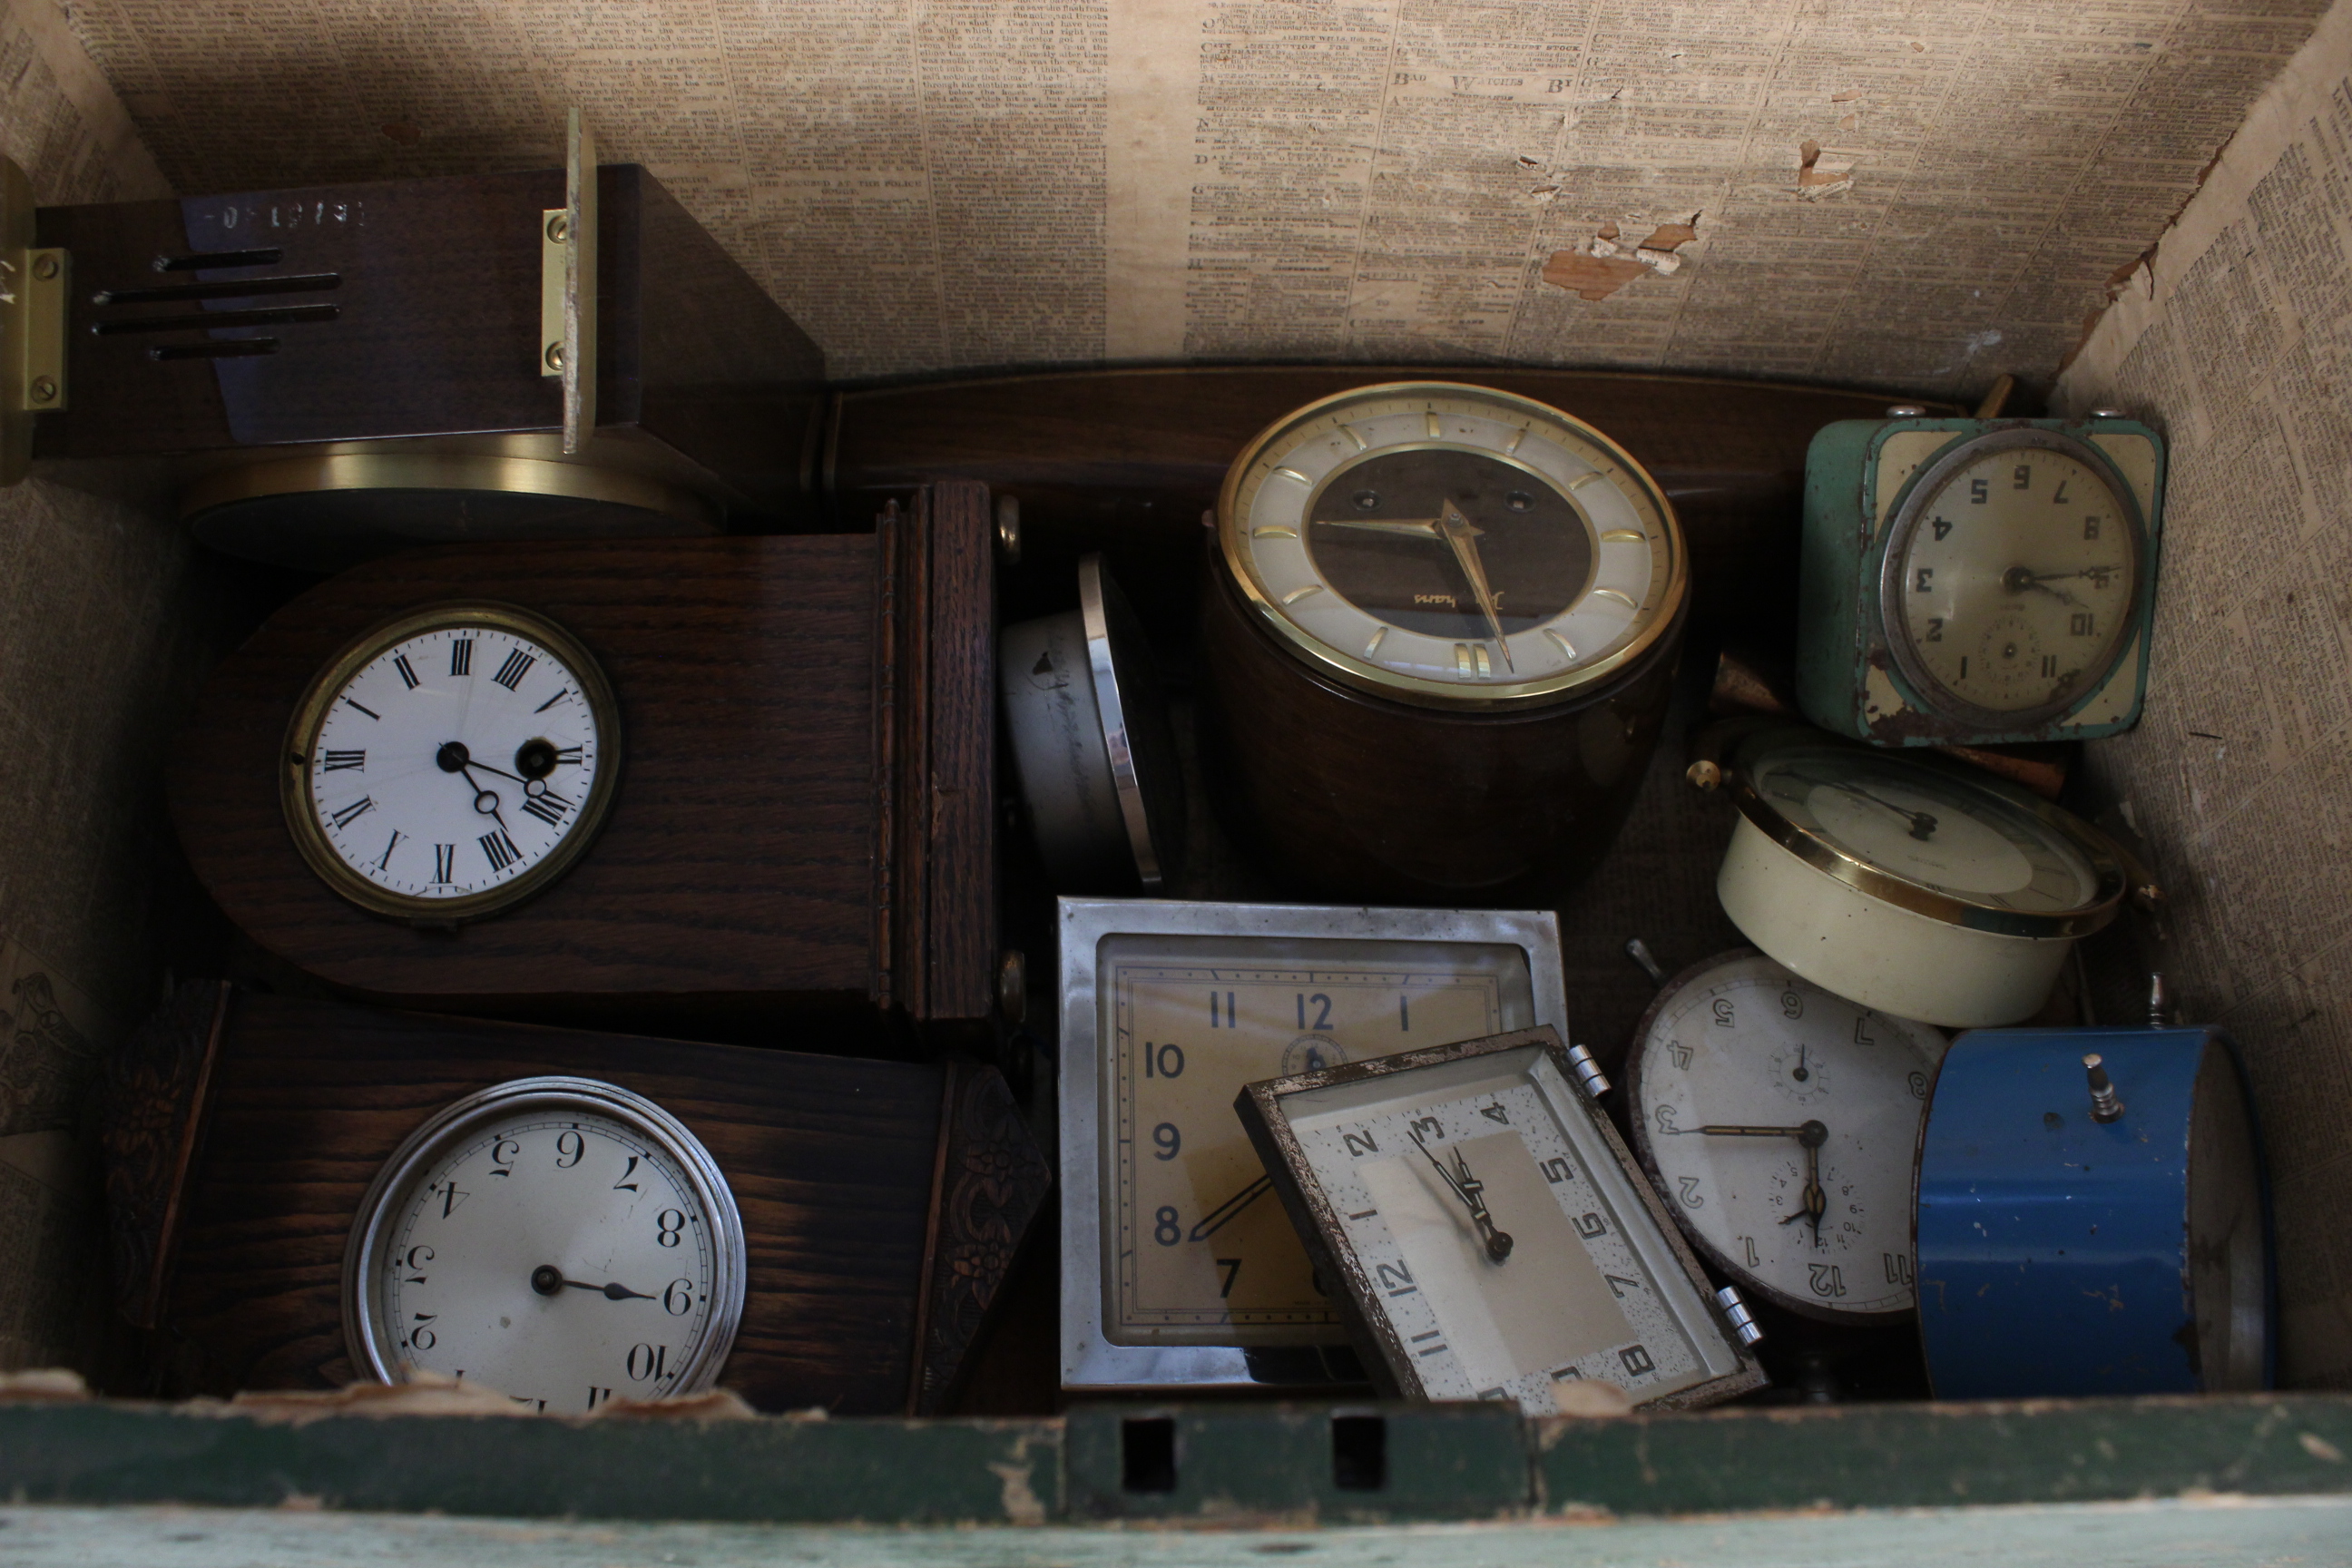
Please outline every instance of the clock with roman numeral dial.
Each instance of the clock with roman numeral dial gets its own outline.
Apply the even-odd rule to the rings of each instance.
[[[421,609],[374,628],[350,644],[318,674],[295,711],[283,760],[281,797],[289,827],[307,863],[338,893],[373,912],[430,925],[492,915],[528,898],[562,875],[592,841],[615,792],[621,751],[616,707],[603,672],[578,641],[546,617],[508,605],[462,603]]]
[[[747,1268],[743,1224],[726,1178],[701,1142],[676,1118],[645,1097],[596,1079],[551,1076],[513,1079],[459,1100],[420,1126],[381,1168],[356,1216],[344,1260],[344,1331],[354,1363],[387,1383],[409,1382],[425,1371],[485,1385],[538,1410],[579,1415],[614,1398],[658,1399],[708,1389],[728,1358],[741,1313]]]

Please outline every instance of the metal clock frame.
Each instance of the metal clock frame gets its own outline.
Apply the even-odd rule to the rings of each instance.
[[[428,926],[446,926],[501,912],[536,895],[562,876],[590,847],[609,812],[623,766],[618,704],[601,667],[580,641],[548,617],[522,607],[493,601],[447,602],[413,610],[378,624],[351,640],[311,679],[295,708],[281,752],[280,798],[290,836],[306,864],[337,894],[373,914]],[[456,627],[479,627],[529,638],[545,647],[575,676],[597,729],[598,773],[569,829],[538,863],[504,885],[444,900],[393,893],[352,869],[326,837],[309,797],[310,762],[326,713],[357,673],[391,647],[425,632]]]
[[[536,1111],[571,1112],[622,1123],[677,1164],[709,1219],[712,1251],[711,1315],[702,1338],[665,1398],[698,1393],[709,1388],[730,1354],[740,1321],[748,1270],[745,1233],[738,1205],[724,1174],[700,1141],[676,1117],[647,1098],[599,1079],[552,1075],[513,1079],[465,1096],[434,1115],[410,1133],[379,1168],[356,1213],[346,1246],[341,1289],[347,1350],[353,1365],[385,1384],[398,1383],[394,1362],[381,1352],[372,1285],[382,1277],[384,1239],[394,1220],[394,1202],[452,1145],[485,1123]]]
[[[2134,641],[2152,585],[2147,525],[2132,487],[2112,460],[2087,443],[2055,430],[2022,426],[1958,438],[1908,482],[1884,532],[1876,577],[1875,626],[1910,694],[1925,711],[1996,731],[2029,729],[2055,721],[2090,703],[2105,690]],[[2095,472],[2117,501],[2119,517],[2128,525],[2133,552],[2131,597],[2108,653],[2094,677],[2087,676],[2075,693],[2029,709],[2000,710],[1980,708],[1952,692],[1927,667],[1900,613],[1908,550],[1933,501],[1960,469],[1988,454],[2023,448],[2049,450],[2074,459]]]
[[[1574,416],[1529,397],[1470,384],[1442,382],[1396,382],[1352,388],[1315,400],[1281,416],[1252,437],[1228,468],[1214,510],[1219,552],[1225,570],[1265,626],[1317,670],[1358,690],[1422,707],[1443,710],[1520,710],[1565,699],[1633,664],[1673,630],[1689,591],[1689,563],[1685,531],[1663,489],[1636,458],[1607,436]],[[1500,412],[1524,415],[1532,425],[1562,426],[1611,458],[1616,469],[1599,469],[1613,482],[1622,479],[1656,510],[1666,542],[1666,572],[1653,581],[1654,615],[1627,644],[1603,658],[1543,679],[1472,687],[1406,675],[1358,659],[1305,633],[1268,595],[1242,545],[1238,498],[1244,476],[1275,440],[1344,404],[1411,397],[1467,397],[1494,403]],[[1382,447],[1383,452],[1411,449],[1460,449],[1526,469],[1512,455],[1441,439]],[[1571,499],[1570,505],[1591,531],[1591,519]],[[1600,569],[1596,541],[1592,574]]]
[[[1303,1093],[1444,1068],[1466,1059],[1536,1049],[1526,1080],[1548,1105],[1587,1169],[1608,1167],[1618,1172],[1639,1211],[1650,1223],[1657,1246],[1644,1247],[1620,1215],[1625,1238],[1654,1276],[1678,1268],[1697,1310],[1697,1321],[1685,1310],[1670,1310],[1678,1327],[1695,1339],[1711,1330],[1716,1343],[1698,1347],[1703,1367],[1727,1359],[1731,1368],[1639,1406],[1652,1411],[1709,1405],[1763,1385],[1769,1379],[1734,1335],[1712,1285],[1662,1200],[1598,1103],[1579,1087],[1579,1077],[1556,1030],[1540,1026],[1248,1085],[1241,1097],[1252,1110],[1243,1119],[1315,1261],[1342,1284],[1360,1335],[1376,1345],[1398,1394],[1417,1400],[1430,1397],[1416,1368],[1418,1358],[1379,1306],[1380,1289],[1354,1249],[1339,1211],[1328,1199],[1291,1124],[1283,1101]]]
[[[1234,941],[1339,941],[1516,946],[1527,955],[1534,1023],[1565,1030],[1568,1018],[1557,916],[1549,911],[1457,910],[1063,897],[1057,900],[1060,1007],[1058,1169],[1061,1207],[1060,1360],[1063,1386],[1103,1389],[1295,1386],[1253,1377],[1244,1346],[1115,1345],[1105,1337],[1102,1272],[1103,1131],[1097,974],[1100,942],[1112,936],[1207,937]]]

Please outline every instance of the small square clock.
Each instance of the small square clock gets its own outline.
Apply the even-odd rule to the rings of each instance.
[[[1557,1033],[1538,1027],[1249,1085],[1234,1106],[1318,1270],[1343,1300],[1382,1394],[1425,1400],[1512,1399],[1528,1415],[1559,1414],[1559,1384],[1579,1379],[1615,1384],[1637,1407],[1687,1408],[1720,1402],[1767,1381],[1742,1348],[1738,1329],[1604,1114],[1581,1089]]]
[[[2160,528],[2165,447],[2147,425],[2102,414],[2084,421],[1911,417],[1831,423],[1815,437],[1808,452],[1796,677],[1800,706],[1815,723],[1839,733],[1881,745],[1993,744],[2084,739],[2114,734],[2137,723],[2145,692]]]
[[[1059,901],[1061,1019],[1062,1383],[1067,1389],[1309,1387],[1369,1381],[1349,1346],[1338,1285],[1313,1267],[1232,1109],[1235,1093],[1255,1079],[1309,1072],[1425,1045],[1567,1021],[1555,916],[1548,912],[1411,910],[1066,898]]]

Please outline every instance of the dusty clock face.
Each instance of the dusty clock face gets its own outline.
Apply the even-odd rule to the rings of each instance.
[[[2101,687],[2126,647],[2137,619],[2142,532],[2137,506],[2105,462],[2092,450],[2055,432],[2011,431],[1978,438],[1928,468],[1894,522],[1881,592],[1886,634],[1902,668],[1931,705],[2017,722],[2061,713]]]
[[[613,1398],[653,1399],[707,1387],[729,1352],[740,1309],[744,1277],[740,1222],[730,1193],[700,1143],[648,1100],[587,1079],[520,1080],[445,1111],[387,1163],[361,1214],[345,1289],[355,1352],[386,1381],[406,1381],[425,1370],[486,1385],[540,1410],[580,1414]]]
[[[1759,954],[1744,953],[1710,963],[1675,980],[1654,1005],[1634,1047],[1631,1074],[1638,1146],[1667,1205],[1687,1234],[1738,1281],[1808,1315],[1832,1317],[1902,1313],[1916,1305],[1911,1226],[1913,1160],[1920,1123],[1945,1039],[1934,1027],[1892,1017],[1831,994]]]
[[[551,622],[501,606],[458,606],[418,613],[362,637],[321,673],[299,710],[289,740],[284,805],[299,848],[335,890],[377,912],[431,919],[484,914],[515,902],[557,877],[585,847],[609,804],[617,770],[617,717],[606,683],[589,655]]]
[[[1433,706],[1488,706],[1559,697],[1618,669],[1664,634],[1687,589],[1680,530],[1656,485],[1632,458],[1591,427],[1538,403],[1474,386],[1400,383],[1360,389],[1308,405],[1260,437],[1233,466],[1219,503],[1219,530],[1225,563],[1277,635],[1330,675],[1381,694]]]
[[[1244,1084],[1522,1026],[1533,1020],[1526,956],[1518,948],[1464,943],[1120,937],[1103,944],[1102,1036],[1115,1044],[1102,1058],[1104,1335],[1113,1344],[1279,1345],[1328,1342],[1344,1337],[1329,1281],[1318,1280],[1232,1107]]]

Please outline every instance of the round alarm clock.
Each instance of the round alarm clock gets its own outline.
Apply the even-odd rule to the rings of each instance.
[[[1079,609],[1009,626],[1000,636],[998,670],[1001,703],[1031,828],[1053,886],[1058,892],[1158,890],[1181,869],[1184,847],[1184,797],[1162,692],[1143,626],[1096,552],[1078,563]]]
[[[2137,721],[2146,682],[2164,449],[2153,431],[2133,421],[2103,416],[2085,422],[1917,418],[1838,422],[1822,430],[1809,451],[1797,688],[1805,714],[1832,731],[1885,744],[1983,743],[2091,737],[2113,733]]]
[[[1762,952],[1830,993],[1894,1016],[1953,1027],[2016,1022],[2040,1008],[2074,942],[2113,921],[2129,883],[2124,850],[2080,818],[1990,775],[1942,759],[1862,747],[1802,727],[1767,724],[1744,729],[1721,761],[1721,779],[1741,814],[1717,881],[1725,912]]]
[[[1234,458],[1220,495],[1202,641],[1216,775],[1264,855],[1306,886],[1370,900],[1498,901],[1564,887],[1600,857],[1630,803],[1662,722],[1689,591],[1685,546],[1671,505],[1641,464],[1592,426],[1546,405],[1489,389],[1434,381],[1372,385],[1322,399],[1276,421]]]
[[[621,760],[617,709],[605,678],[583,646],[546,617],[506,605],[443,604],[406,614],[363,633],[326,662],[296,707],[284,746],[280,795],[287,824],[306,863],[336,892],[371,912],[428,923],[451,923],[506,910],[558,879],[589,845],[613,801]]]
[[[709,1388],[730,1351],[743,1304],[746,1268],[742,1222],[726,1179],[701,1143],[673,1116],[646,1098],[595,1079],[552,1076],[516,1079],[463,1098],[420,1126],[382,1166],[361,1205],[346,1250],[342,1284],[346,1337],[354,1363],[390,1384],[425,1369],[488,1386],[541,1410],[582,1414],[614,1397],[650,1400]]]
[[[2255,1117],[2229,1037],[2217,1028],[1982,1029],[1959,1036],[1944,1059],[1919,1143],[1916,1231],[1921,1341],[1938,1398],[1994,1398],[2244,1391],[2270,1387],[2274,1365],[2269,1218]]]
[[[1745,1289],[1808,1317],[1856,1324],[1888,1321],[1914,1309],[1911,1223],[1913,1162],[1918,1129],[1945,1038],[1937,1029],[1846,1001],[1749,949],[1706,959],[1668,982],[1638,1026],[1627,1071],[1634,1148],[1676,1221],[1700,1251]]]

